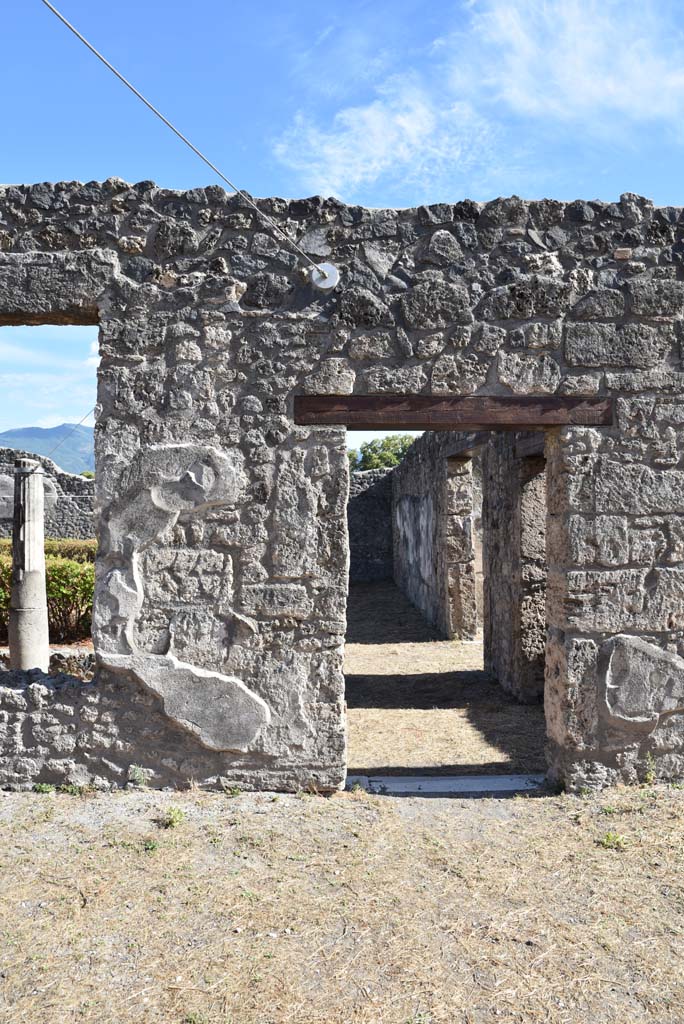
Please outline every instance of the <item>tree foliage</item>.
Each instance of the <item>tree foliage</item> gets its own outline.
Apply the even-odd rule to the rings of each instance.
[[[383,438],[376,438],[361,445],[360,449],[348,449],[348,455],[352,470],[370,470],[382,468],[391,468],[399,464],[414,441],[414,436],[404,434],[402,435],[393,435]]]

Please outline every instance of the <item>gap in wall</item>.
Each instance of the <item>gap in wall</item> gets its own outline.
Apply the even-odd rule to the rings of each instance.
[[[99,357],[97,326],[41,325],[35,326],[0,326],[0,392],[4,398],[0,408],[0,557],[6,565],[10,555],[8,546],[12,528],[14,450],[48,458],[57,469],[45,464],[45,523],[48,546],[48,601],[51,623],[50,646],[65,651],[64,669],[70,672],[79,670],[73,658],[87,657],[92,647],[90,639],[90,602],[75,602],[72,619],[65,618],[64,609],[50,606],[56,587],[56,577],[51,575],[52,558],[65,555],[77,563],[76,568],[62,567],[62,574],[72,573],[73,594],[84,588],[89,593],[92,564],[82,559],[94,557],[94,545],[77,544],[71,551],[67,543],[56,550],[53,544],[64,539],[76,542],[94,540],[92,481],[83,476],[94,472],[93,431]],[[7,663],[7,638],[5,622],[0,616],[0,663]]]
[[[445,640],[393,581],[393,546],[400,542],[392,522],[391,477],[374,479],[369,487],[352,478],[348,518],[352,540],[345,657],[346,692],[349,732],[349,773],[355,775],[488,775],[544,771],[542,709],[520,704],[484,671],[482,620],[473,640]],[[475,486],[476,567],[481,579],[481,483]],[[419,517],[426,512],[414,501],[410,514]],[[348,448],[357,447],[354,431],[347,432]],[[420,560],[422,554],[414,546],[407,557]],[[425,507],[430,505],[430,495],[425,494]]]

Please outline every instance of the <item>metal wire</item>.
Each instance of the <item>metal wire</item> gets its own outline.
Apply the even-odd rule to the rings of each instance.
[[[48,0],[42,0],[43,4],[152,112],[223,181],[238,195],[242,197],[273,230],[283,237],[292,248],[326,280],[328,275],[278,224],[261,211],[249,195],[239,188],[183,134],[133,85],[65,18]]]

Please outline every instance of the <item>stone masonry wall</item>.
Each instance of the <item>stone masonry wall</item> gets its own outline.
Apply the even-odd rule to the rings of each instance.
[[[684,226],[681,209],[660,209],[629,193],[615,203],[499,200],[484,205],[468,201],[404,210],[368,210],[325,199],[259,202],[314,258],[325,257],[340,267],[341,285],[333,295],[315,291],[291,250],[265,228],[245,202],[215,187],[179,192],[111,180],[0,187],[0,324],[99,323],[101,359],[96,430],[96,499],[99,539],[94,635],[99,667],[88,728],[67,712],[57,690],[41,691],[39,709],[16,678],[1,689],[0,712],[13,722],[0,756],[0,780],[22,785],[77,770],[115,783],[124,764],[149,764],[152,784],[196,783],[334,789],[345,780],[346,748],[342,663],[348,556],[346,517],[348,470],[343,429],[298,427],[292,422],[294,393],[387,393],[610,396],[619,411],[612,426],[561,430],[547,441],[549,497],[546,702],[552,775],[574,786],[642,777],[651,757],[662,778],[684,774],[684,552],[680,532],[684,485],[684,415],[681,334],[684,311]],[[133,723],[125,716],[142,701],[147,711]]]
[[[350,557],[349,578],[351,583],[375,582],[393,579],[392,489],[391,469],[352,471],[347,511]]]
[[[428,621],[447,638],[472,638],[476,635],[478,620],[474,533],[473,481],[471,460],[449,458],[448,451],[453,438],[461,435],[445,432],[423,434],[411,447],[403,460],[392,472],[394,544],[394,577],[397,584]]]
[[[544,690],[546,627],[546,513],[545,462],[543,457],[515,457],[516,434],[493,434],[483,451],[483,533],[485,614],[484,621],[485,670],[496,678],[502,687],[524,702],[532,702],[542,698]]]
[[[0,537],[10,537],[12,532],[14,481],[14,463],[16,458],[32,458],[41,463],[45,472],[45,531],[47,537],[88,539],[95,536],[95,527],[93,519],[94,505],[94,480],[65,472],[49,459],[34,454],[7,448],[0,448]]]

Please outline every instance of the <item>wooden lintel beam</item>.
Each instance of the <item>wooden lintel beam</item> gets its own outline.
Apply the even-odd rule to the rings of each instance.
[[[521,458],[536,457],[544,455],[545,449],[545,437],[543,432],[534,432],[536,433],[525,434],[517,438],[515,442],[515,449],[514,454],[516,458]]]
[[[458,436],[449,443],[443,454],[448,458],[464,458],[471,457],[477,453],[484,445],[486,445],[491,434],[485,431],[469,432]]]
[[[525,430],[568,425],[610,425],[613,421],[613,403],[611,399],[558,396],[539,397],[398,395],[379,394],[375,395],[296,395],[294,402],[294,418],[297,425],[334,425],[357,429],[398,429],[475,431],[482,430]]]

